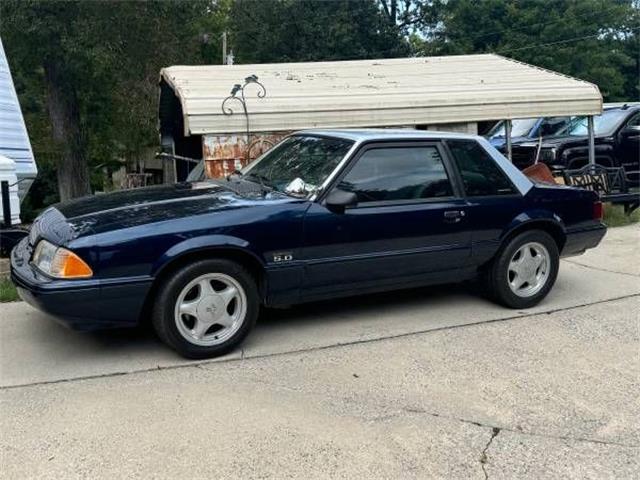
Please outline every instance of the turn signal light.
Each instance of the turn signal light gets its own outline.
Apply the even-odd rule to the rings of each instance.
[[[603,205],[601,201],[597,201],[593,203],[593,219],[596,220],[602,220],[604,215]]]
[[[55,276],[62,278],[87,278],[93,275],[91,268],[78,256],[74,253],[68,250],[60,248],[59,249],[52,265],[52,272],[55,272]]]

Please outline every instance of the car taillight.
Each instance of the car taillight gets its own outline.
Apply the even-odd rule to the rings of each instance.
[[[603,218],[604,211],[603,210],[603,205],[601,201],[597,201],[593,203],[593,219],[596,220],[602,220]]]

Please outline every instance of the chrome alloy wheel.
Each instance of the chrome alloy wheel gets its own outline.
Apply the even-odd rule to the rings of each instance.
[[[508,271],[508,280],[511,291],[519,297],[530,297],[538,293],[545,285],[549,277],[551,266],[550,256],[548,250],[541,243],[535,242],[528,242],[520,247],[514,254],[509,262]]]
[[[237,332],[244,322],[247,311],[247,299],[244,289],[233,277],[220,273],[208,273],[194,279],[183,288],[176,301],[174,315],[177,328],[181,335],[190,343],[200,346],[214,346],[224,342]]]

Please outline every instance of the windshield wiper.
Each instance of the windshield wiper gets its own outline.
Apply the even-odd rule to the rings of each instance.
[[[257,180],[265,191],[276,190],[276,188],[269,182],[271,182],[269,178],[263,175],[255,173],[250,172],[243,175],[243,178],[248,179],[252,178]]]

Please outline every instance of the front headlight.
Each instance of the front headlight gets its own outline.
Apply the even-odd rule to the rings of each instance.
[[[35,266],[44,273],[50,276],[63,279],[82,278],[90,278],[93,274],[91,268],[78,256],[74,253],[62,247],[59,247],[45,240],[41,240],[36,246],[32,261]]]

